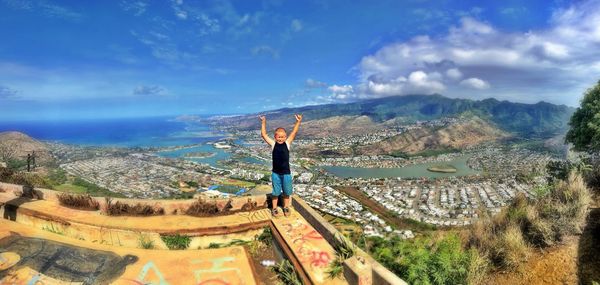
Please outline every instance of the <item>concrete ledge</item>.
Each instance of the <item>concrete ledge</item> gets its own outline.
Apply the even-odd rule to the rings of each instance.
[[[408,285],[408,283],[398,277],[393,273],[379,263],[372,263],[372,284],[379,285]]]
[[[198,199],[187,199],[183,200],[167,199],[140,199],[118,198],[111,198],[113,203],[118,202],[134,205],[138,203],[152,205],[160,205],[164,210],[166,215],[185,214],[185,211]],[[233,197],[229,199],[206,199],[207,202],[216,202],[217,206],[222,209],[231,201],[232,208],[228,210],[233,212],[242,210],[247,203],[256,204],[257,209],[266,208],[267,206],[267,195],[255,195],[253,196],[249,196]],[[57,191],[43,188],[34,188],[33,193],[36,198],[51,201],[59,202],[58,195],[66,192]],[[25,186],[0,182],[0,188],[4,190],[8,193],[22,193],[26,191]],[[102,209],[106,208],[106,197],[91,197],[97,201]]]
[[[357,247],[357,253],[355,257],[349,259],[344,262],[344,275],[349,284],[359,284],[364,285],[369,284],[380,285],[378,284],[387,285],[403,285],[407,283],[398,277],[396,275],[380,264],[368,254]],[[334,244],[336,235],[341,235],[334,226],[330,224],[317,212],[299,197],[293,196],[292,202],[295,210],[303,216],[330,244]],[[365,263],[358,261],[356,257],[364,259]],[[364,271],[371,272],[371,278],[369,278],[369,274]],[[370,267],[370,270],[363,267]]]
[[[298,260],[292,252],[291,248],[289,246],[284,240],[281,234],[271,221],[270,226],[273,237],[273,242],[281,249],[283,253],[294,267],[303,284],[307,285],[311,285],[313,284],[305,271]]]
[[[25,259],[27,263],[15,263],[5,262],[0,275],[0,284],[111,284],[120,285],[143,284],[243,284],[247,285],[262,284],[261,280],[257,280],[249,260],[250,256],[243,246],[234,246],[225,248],[193,250],[177,250],[147,249],[120,247],[109,244],[92,243],[86,240],[80,240],[34,228],[21,224],[0,219],[0,246],[2,253],[10,252],[20,258]]]
[[[212,217],[196,217],[181,215],[137,217],[125,216],[109,216],[103,215],[98,211],[83,211],[60,206],[55,202],[44,200],[37,200],[14,196],[8,193],[0,193],[0,215],[7,219],[38,228],[50,225],[53,227],[57,226],[61,232],[67,232],[80,233],[90,239],[96,236],[101,236],[105,233],[115,232],[123,235],[134,236],[140,233],[150,233],[166,235],[183,234],[194,237],[224,235],[242,233],[253,230],[258,230],[269,225],[271,216],[269,209],[263,209],[246,212],[240,212],[229,215],[220,216],[216,219]]]

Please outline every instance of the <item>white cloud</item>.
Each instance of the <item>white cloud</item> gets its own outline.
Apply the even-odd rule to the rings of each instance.
[[[0,85],[0,99],[12,99],[17,97],[18,91],[7,86]]]
[[[279,50],[267,45],[259,45],[261,46],[256,46],[253,48],[251,50],[252,55],[257,56],[263,54],[269,55],[274,59],[278,59],[279,57]]]
[[[457,80],[461,78],[462,78],[463,75],[461,71],[457,68],[451,68],[446,71],[446,76],[447,76],[452,79]]]
[[[443,91],[445,87],[440,81],[432,80],[428,74],[422,71],[415,71],[410,74],[408,78],[408,82],[411,87],[417,92],[421,91],[427,94],[430,94]]]
[[[219,32],[221,29],[221,27],[219,23],[219,20],[215,18],[212,18],[206,14],[202,13],[204,14],[197,15],[196,20],[205,25],[204,26],[200,31],[200,35],[207,35],[213,33]]]
[[[12,9],[29,11],[38,12],[44,16],[52,18],[59,18],[71,20],[80,20],[83,16],[83,15],[66,6],[63,6],[47,2],[48,1],[39,1],[17,0],[4,0],[3,2]]]
[[[517,17],[522,16],[529,11],[525,7],[521,6],[518,6],[520,7],[507,7],[500,10],[500,13],[503,15],[513,17]]]
[[[327,87],[327,84],[324,82],[323,82],[309,78],[305,81],[305,87],[308,88],[322,88]]]
[[[472,77],[474,78],[469,78],[461,81],[460,84],[460,85],[468,87],[475,89],[483,90],[484,89],[489,89],[490,87],[489,83],[488,83],[485,81],[478,78],[476,78]]]
[[[140,85],[140,86],[135,87],[132,93],[132,94],[136,95],[155,96],[163,96],[168,95],[166,91],[163,87],[155,85],[148,86],[144,85]]]
[[[351,92],[353,91],[353,87],[350,85],[334,85],[327,88],[331,91],[335,93],[346,93]]]
[[[293,19],[291,23],[291,30],[295,32],[298,32],[302,30],[303,28],[302,22],[301,21],[297,19]]]
[[[384,46],[372,54],[364,56],[355,67],[358,81],[355,85],[355,97],[362,98],[410,94],[421,92],[428,94],[441,92],[452,97],[483,98],[492,96],[498,98],[529,103],[543,100],[555,103],[577,106],[584,91],[598,80],[598,67],[600,63],[600,0],[591,0],[577,3],[554,12],[547,28],[520,32],[508,32],[474,18],[463,17],[458,24],[449,28],[446,34],[434,37],[423,35],[405,41],[393,43]]]
[[[131,12],[134,16],[139,16],[145,13],[148,5],[146,2],[142,1],[121,1],[120,5],[123,10],[127,12]]]
[[[331,98],[337,100],[346,101],[344,100],[354,99],[355,97],[354,89],[352,85],[333,85],[329,87],[328,88],[328,89],[331,93]]]

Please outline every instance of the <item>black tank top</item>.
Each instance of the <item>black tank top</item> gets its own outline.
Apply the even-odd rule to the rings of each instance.
[[[290,170],[289,161],[289,151],[286,142],[280,144],[276,142],[275,143],[272,153],[273,167],[272,172],[279,174],[291,174]]]

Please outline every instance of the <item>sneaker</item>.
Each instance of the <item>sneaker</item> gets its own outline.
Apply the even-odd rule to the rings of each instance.
[[[291,215],[291,211],[289,207],[285,207],[284,209],[283,207],[283,212],[286,217],[289,217]]]
[[[276,207],[271,210],[272,216],[277,217],[275,216],[279,216],[279,212],[277,207]]]

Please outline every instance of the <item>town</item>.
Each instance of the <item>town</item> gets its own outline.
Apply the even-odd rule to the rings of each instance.
[[[297,151],[290,157],[295,183],[295,193],[320,212],[357,222],[366,236],[396,235],[411,239],[414,235],[410,230],[395,228],[376,213],[363,206],[357,199],[335,189],[336,185],[356,188],[367,197],[398,217],[412,220],[440,227],[464,226],[472,223],[484,215],[495,215],[519,193],[532,197],[535,187],[543,182],[546,163],[555,158],[551,154],[520,147],[492,143],[464,149],[460,152],[443,153],[433,156],[418,156],[409,158],[380,155],[367,156],[309,157],[307,150],[317,145],[325,151],[340,147],[339,138],[300,138],[293,144]],[[194,193],[199,196],[203,193],[214,195],[216,191],[207,189],[225,178],[247,181],[253,185],[270,185],[270,149],[252,133],[246,132],[236,134],[247,139],[235,141],[231,139],[213,144],[232,156],[213,165],[189,158],[199,158],[185,154],[178,158],[162,157],[161,152],[173,148],[116,148],[84,147],[51,143],[53,154],[68,173],[125,196],[139,198],[167,198],[181,194],[183,182],[191,182],[198,185]],[[425,176],[408,178],[390,177],[340,177],[323,170],[323,166],[331,166],[394,169],[412,165],[449,162],[467,156],[466,163],[476,174],[434,178]],[[383,139],[380,132],[353,139],[353,143],[369,143]],[[207,152],[200,158],[214,156]],[[234,194],[220,193],[223,198]],[[389,134],[395,134],[403,130],[394,130]],[[429,124],[448,123],[436,121]],[[252,195],[251,190],[243,195]]]

